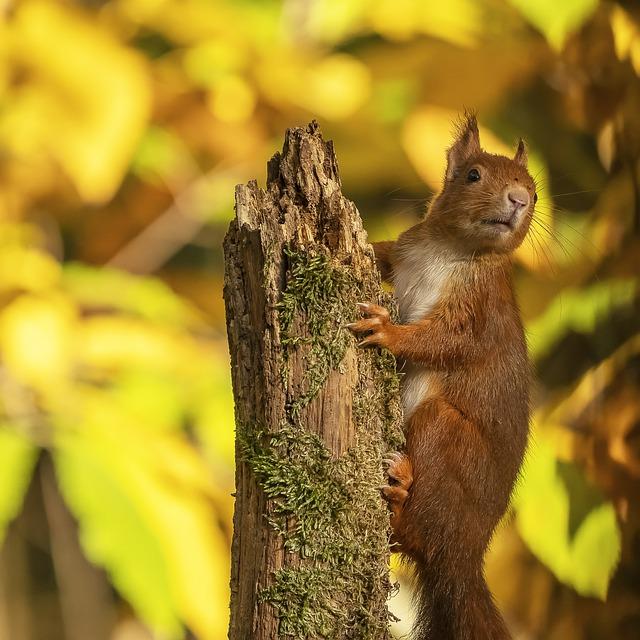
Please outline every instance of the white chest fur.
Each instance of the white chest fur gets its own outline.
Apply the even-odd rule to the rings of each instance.
[[[394,267],[394,288],[398,303],[401,323],[409,324],[417,322],[429,314],[439,300],[456,263],[450,257],[437,250],[430,251],[428,247],[422,246],[419,250],[407,251]],[[404,368],[404,375],[401,388],[405,421],[409,419],[417,407],[433,393],[437,386],[437,374],[417,363],[406,362]]]
[[[404,419],[406,423],[409,420],[417,408],[426,400],[435,394],[438,386],[438,374],[420,365],[410,363],[406,363],[401,384],[401,394]]]
[[[429,313],[438,301],[455,263],[451,258],[438,251],[430,251],[428,247],[421,247],[419,251],[415,250],[405,253],[402,258],[394,267],[394,290],[398,301],[401,323],[411,323],[419,321]]]

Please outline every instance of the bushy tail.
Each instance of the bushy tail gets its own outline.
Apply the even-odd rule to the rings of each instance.
[[[418,562],[417,567],[417,607],[416,624],[413,631],[413,640],[511,640],[511,636],[487,586],[481,567],[474,568],[468,567],[457,576],[450,568],[430,566]]]

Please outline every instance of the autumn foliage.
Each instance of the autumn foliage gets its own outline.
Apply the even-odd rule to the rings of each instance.
[[[490,152],[512,152],[519,135],[525,137],[540,197],[531,234],[517,255],[516,281],[536,373],[532,444],[511,510],[491,545],[487,576],[512,629],[522,638],[567,639],[635,638],[640,620],[640,332],[638,295],[640,212],[640,13],[633,2],[490,0],[454,0],[445,3],[416,0],[107,0],[85,4],[68,0],[18,0],[0,3],[0,539],[0,637],[18,640],[184,638],[216,640],[226,637],[233,480],[233,412],[222,306],[222,239],[233,213],[233,186],[263,174],[264,163],[280,145],[285,128],[317,119],[337,150],[345,195],[357,203],[372,240],[389,239],[413,224],[440,183],[453,120],[464,107],[478,111],[483,143]],[[402,620],[392,626],[398,636],[410,627],[409,579],[394,562],[394,575],[402,587],[389,606]]]

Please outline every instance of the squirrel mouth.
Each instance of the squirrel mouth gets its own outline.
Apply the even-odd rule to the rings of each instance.
[[[512,231],[513,229],[514,216],[507,218],[498,218],[482,220],[483,223],[492,226],[496,228],[500,231]]]

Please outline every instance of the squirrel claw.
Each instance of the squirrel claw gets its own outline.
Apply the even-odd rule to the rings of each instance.
[[[388,310],[384,307],[377,304],[371,303],[357,303],[357,306],[361,313],[365,315],[381,318],[380,319],[388,322],[389,318],[389,314]]]
[[[381,336],[378,334],[371,334],[365,338],[357,344],[358,347],[379,346],[380,344]]]
[[[399,464],[405,456],[400,452],[395,451],[387,454],[385,458],[383,458],[383,462],[389,467],[394,464]]]

